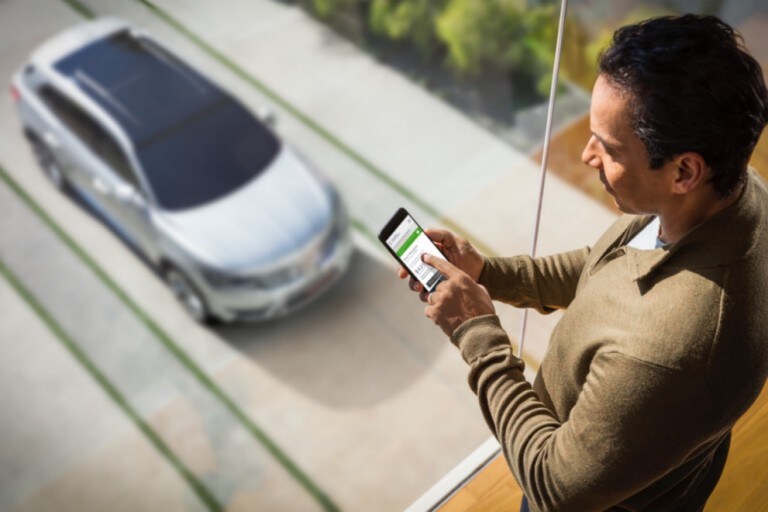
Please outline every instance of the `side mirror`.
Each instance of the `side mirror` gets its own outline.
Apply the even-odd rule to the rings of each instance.
[[[260,106],[256,112],[258,119],[266,125],[272,128],[276,125],[276,117],[273,110],[266,106]]]

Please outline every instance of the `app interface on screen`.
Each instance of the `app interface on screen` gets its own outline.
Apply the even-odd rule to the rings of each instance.
[[[387,240],[388,245],[411,271],[430,291],[442,276],[435,268],[423,263],[421,259],[422,254],[427,253],[445,259],[422,230],[411,217],[406,217]]]

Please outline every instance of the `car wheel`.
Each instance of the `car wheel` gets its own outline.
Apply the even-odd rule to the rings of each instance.
[[[66,190],[68,186],[66,178],[60,166],[47,146],[37,139],[32,139],[31,142],[34,156],[49,181],[59,190]]]
[[[196,321],[202,324],[208,324],[212,323],[213,319],[206,302],[202,295],[188,277],[184,273],[173,267],[168,267],[164,272],[164,279],[167,285],[175,297],[189,315]]]

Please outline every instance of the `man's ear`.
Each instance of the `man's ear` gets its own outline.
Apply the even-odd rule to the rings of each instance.
[[[672,186],[673,193],[680,194],[686,194],[705,184],[709,175],[709,167],[703,157],[699,154],[695,152],[687,152],[679,155],[673,159],[676,169]]]

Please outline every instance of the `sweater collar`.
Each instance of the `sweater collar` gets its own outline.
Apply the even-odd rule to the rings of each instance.
[[[765,182],[751,170],[746,185],[741,197],[733,204],[697,226],[676,243],[653,250],[638,250],[626,247],[627,255],[634,280],[641,280],[651,275],[654,271],[663,266],[671,268],[700,268],[726,265],[747,256],[764,233],[768,208],[768,193]],[[623,234],[624,243],[629,240],[652,220],[652,216],[637,216]]]

